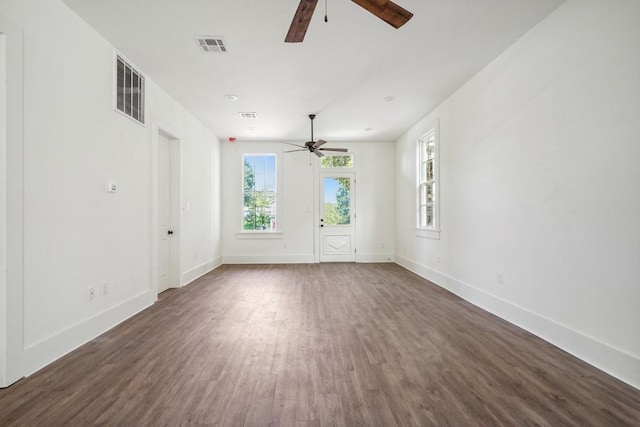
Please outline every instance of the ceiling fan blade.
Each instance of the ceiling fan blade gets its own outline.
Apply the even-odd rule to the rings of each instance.
[[[302,149],[306,149],[306,147],[296,144],[285,142],[281,142],[281,143],[297,147]]]
[[[412,13],[389,0],[352,0],[352,1],[386,22],[395,28],[399,28],[409,21],[413,15]]]
[[[320,150],[325,151],[342,152],[348,152],[348,149],[344,148],[320,148],[316,150]]]
[[[317,150],[313,151],[314,154],[319,157],[324,157],[324,154],[321,152]]]
[[[284,151],[283,153],[299,152],[302,151],[309,151],[306,149],[295,149],[297,150],[292,150]]]
[[[301,0],[297,9],[284,42],[293,43],[297,43],[303,41],[310,22],[318,0]]]
[[[313,144],[312,148],[317,148],[327,143],[328,142],[321,139],[319,140]]]

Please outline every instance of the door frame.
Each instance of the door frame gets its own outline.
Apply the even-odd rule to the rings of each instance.
[[[324,243],[320,229],[321,229],[320,223],[321,199],[324,201],[324,195],[320,193],[324,190],[323,179],[326,177],[332,177],[343,178],[347,177],[351,179],[350,197],[351,219],[351,224],[350,222],[352,240],[351,244],[353,248],[353,261],[342,261],[344,262],[356,262],[357,253],[356,240],[357,242],[356,233],[357,228],[356,209],[357,196],[356,187],[356,172],[353,170],[348,170],[340,168],[322,170],[317,174],[318,180],[317,188],[318,196],[318,200],[316,206],[317,215],[318,219],[316,223],[318,236],[316,247],[318,254],[318,260],[322,263],[321,259]],[[342,262],[340,261],[325,261],[323,262]]]
[[[354,230],[353,229],[355,254],[354,262],[358,263],[357,242],[357,195],[357,186],[358,164],[358,150],[353,147],[349,147],[349,152],[353,157],[353,167],[347,168],[321,168],[319,159],[314,158],[313,173],[313,225],[314,229],[313,238],[313,243],[314,263],[320,263],[321,240],[320,237],[320,178],[323,173],[348,173],[353,174],[353,184],[354,198],[353,202]],[[347,146],[350,144],[341,143],[341,146]]]
[[[6,337],[0,344],[0,388],[8,386],[20,379],[25,373],[24,322],[24,128],[23,124],[24,98],[24,42],[23,29],[12,21],[0,14],[0,29],[4,42],[4,52],[6,84],[3,95],[5,121],[4,134],[0,141],[0,163],[5,171],[4,179],[0,179],[0,246],[0,265],[2,266],[0,278],[0,335]]]
[[[159,229],[159,210],[158,206],[159,196],[159,136],[162,135],[170,140],[171,170],[171,226],[174,234],[171,240],[170,254],[170,288],[182,287],[181,260],[181,244],[182,238],[181,233],[183,221],[182,208],[181,174],[182,168],[181,141],[176,132],[172,130],[171,126],[156,119],[152,127],[151,162],[151,195],[150,200],[151,204],[150,257],[150,289],[157,297],[159,285]]]

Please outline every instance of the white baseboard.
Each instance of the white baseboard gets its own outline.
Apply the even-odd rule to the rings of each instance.
[[[222,261],[223,264],[283,264],[306,263],[314,263],[314,258],[313,254],[303,254],[299,255],[285,254],[279,255],[233,255],[223,256]]]
[[[395,262],[395,254],[378,254],[356,253],[356,263],[380,263]]]
[[[25,376],[30,375],[68,353],[83,345],[153,304],[157,297],[153,291],[146,291],[118,305],[96,315],[84,321],[75,324],[64,330],[26,347],[24,351],[21,370]]]
[[[200,277],[219,267],[222,263],[222,257],[218,257],[214,259],[204,263],[182,274],[182,286],[186,285],[194,281]]]
[[[467,284],[402,256],[396,255],[394,260],[397,264],[447,290],[475,305],[507,321],[526,330],[603,371],[640,390],[640,358],[595,339],[545,317]]]

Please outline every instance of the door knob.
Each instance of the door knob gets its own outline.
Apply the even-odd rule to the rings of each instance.
[[[167,234],[168,232],[168,235],[172,235],[174,232],[172,230],[168,230]]]

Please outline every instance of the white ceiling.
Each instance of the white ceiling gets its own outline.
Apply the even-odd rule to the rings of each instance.
[[[414,17],[403,27],[396,30],[349,0],[328,0],[328,23],[324,22],[324,2],[320,0],[303,44],[284,43],[285,36],[300,0],[62,0],[104,36],[147,75],[206,124],[220,138],[236,137],[241,140],[303,142],[309,139],[308,113],[316,113],[315,137],[331,141],[393,141],[556,8],[564,0],[395,0],[398,4],[414,13]],[[194,36],[224,36],[229,50],[226,54],[201,53]],[[242,119],[241,112],[257,112],[258,119]],[[239,100],[227,101],[224,94],[236,94]]]

